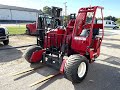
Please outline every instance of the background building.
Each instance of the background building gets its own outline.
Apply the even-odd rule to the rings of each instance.
[[[0,4],[0,22],[7,22],[5,21],[10,22],[23,22],[36,21],[38,13],[40,13],[40,11],[39,10],[26,8],[13,6],[3,5]]]

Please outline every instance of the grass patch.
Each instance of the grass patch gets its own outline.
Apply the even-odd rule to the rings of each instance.
[[[24,25],[18,25],[14,26],[7,26],[9,33],[10,34],[25,34],[26,28],[26,26]]]

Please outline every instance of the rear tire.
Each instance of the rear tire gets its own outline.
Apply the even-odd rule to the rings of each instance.
[[[66,78],[74,83],[79,83],[86,77],[88,70],[88,59],[87,61],[86,57],[76,54],[77,55],[71,55],[68,59],[65,65],[64,69],[64,73]]]
[[[28,30],[27,28],[26,33],[27,35],[31,35],[29,28]]]
[[[25,55],[23,55],[26,60],[30,63],[38,63],[36,62],[32,62],[30,59],[33,53],[33,52],[43,49],[41,47],[37,46],[32,46],[28,48],[24,54]]]
[[[9,44],[9,40],[7,40],[3,41],[4,46],[5,45],[8,45]]]
[[[117,29],[120,28],[116,26],[112,29]]]

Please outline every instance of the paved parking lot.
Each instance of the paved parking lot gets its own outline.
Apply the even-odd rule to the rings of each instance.
[[[32,83],[33,83],[41,78],[42,78],[56,71],[46,66],[40,69],[26,73],[16,76],[12,76],[11,74],[25,69],[30,68],[30,64],[26,62],[22,56],[24,52],[26,49],[26,47],[17,49],[16,48],[7,50],[1,50],[0,53],[0,90],[120,90],[120,30],[105,30],[105,35],[101,49],[101,54],[99,58],[95,61],[95,63],[89,65],[89,70],[87,76],[84,81],[79,84],[74,84],[67,80],[61,75],[58,76],[50,80],[44,82],[32,87],[28,86]],[[14,47],[15,46],[34,44],[36,43],[36,38],[33,36],[29,36],[23,35],[25,36],[11,36],[10,39],[10,45],[8,46],[4,46],[1,44],[0,43],[0,48]],[[32,65],[31,67],[41,66],[40,65],[40,64],[36,65]]]

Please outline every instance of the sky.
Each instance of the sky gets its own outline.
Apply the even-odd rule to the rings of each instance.
[[[77,13],[80,8],[83,7],[87,7],[91,5],[92,6],[100,6],[104,7],[104,16],[110,16],[108,15],[114,16],[118,18],[120,18],[120,0],[0,0],[0,4],[15,6],[23,7],[27,8],[38,9],[38,10],[43,8],[45,6],[50,6],[48,7],[55,6],[63,8],[63,13],[64,15],[65,5],[64,3],[67,2],[66,4],[67,6],[67,14],[73,13]]]

